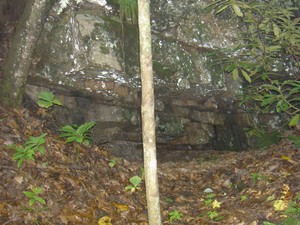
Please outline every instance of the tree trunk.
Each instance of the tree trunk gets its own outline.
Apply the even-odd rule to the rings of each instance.
[[[139,39],[140,43],[140,59],[141,71],[142,93],[142,103],[141,107],[142,119],[143,146],[144,152],[144,162],[145,178],[147,201],[148,215],[149,225],[161,225],[161,220],[159,200],[159,191],[157,173],[156,144],[155,130],[154,101],[153,74],[152,62],[151,39],[150,14],[149,5],[149,0],[138,0]]]
[[[34,48],[48,14],[54,1],[48,0],[28,0],[26,6],[17,26],[17,30],[3,68],[3,80],[0,84],[0,99],[5,106],[10,107],[20,107],[22,104],[22,100],[28,75],[31,62],[31,59]]]

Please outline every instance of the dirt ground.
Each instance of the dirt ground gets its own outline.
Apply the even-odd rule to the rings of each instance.
[[[130,161],[112,156],[107,150],[95,145],[88,147],[72,143],[66,144],[51,127],[50,119],[44,118],[45,114],[25,109],[9,111],[0,106],[0,224],[97,224],[100,219],[107,215],[111,220],[111,224],[147,224],[147,212],[144,182],[133,192],[124,189],[130,184],[130,178],[137,175],[143,178],[142,161]],[[206,151],[176,153],[177,159],[173,157],[158,160],[161,209],[164,224],[232,224],[236,225],[247,224],[263,224],[266,220],[277,224],[285,219],[288,204],[295,204],[292,208],[295,212],[292,216],[299,224],[300,218],[300,151],[289,141],[285,140],[278,144],[264,150],[255,150],[244,152],[228,152]],[[37,137],[47,132],[44,154],[37,153],[33,160],[25,160],[19,169],[17,163],[12,157],[18,146],[24,145],[30,136]],[[29,207],[29,198],[25,196],[24,191],[32,191],[32,187],[42,187],[43,191],[38,196],[44,200],[45,204],[37,202]],[[178,211],[178,215],[170,222],[170,216]],[[283,204],[276,208],[276,202]],[[115,165],[111,165],[112,160],[115,160]]]

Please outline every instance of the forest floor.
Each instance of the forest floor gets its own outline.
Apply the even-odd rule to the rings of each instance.
[[[143,161],[131,161],[111,155],[109,151],[100,146],[94,145],[88,147],[73,143],[67,143],[58,136],[57,130],[47,112],[39,109],[32,109],[7,110],[0,105],[0,224],[45,224],[58,225],[63,224],[102,225],[107,224],[122,225],[147,224],[147,212],[145,186],[143,180],[136,190],[125,190],[133,176],[143,177]],[[169,157],[158,157],[158,173],[160,192],[160,203],[163,224],[170,224],[191,225],[195,224],[254,225],[262,224],[267,225],[275,224],[300,225],[300,152],[290,140],[283,140],[278,144],[262,150],[256,150],[237,152],[200,151],[196,153],[189,151],[172,153],[168,150]],[[37,137],[46,133],[45,152],[34,155],[34,160],[25,160],[18,169],[17,161],[12,159],[18,147],[23,146],[30,136]],[[8,42],[1,42],[0,53],[6,52],[9,46]],[[0,67],[3,61],[0,54]],[[7,37],[13,33],[9,31]]]
[[[7,110],[0,106],[0,224],[111,224],[120,225],[147,224],[147,212],[145,186],[143,181],[135,191],[125,190],[126,186],[130,185],[129,179],[135,176],[143,177],[143,161],[130,161],[110,155],[109,151],[95,145],[88,147],[73,143],[66,143],[55,131],[49,116],[41,110],[36,111],[27,109],[13,110]],[[300,151],[289,140],[282,140],[280,144],[271,146],[267,149],[238,152],[199,151],[197,154],[186,151],[176,157],[158,159],[158,171],[162,219],[164,224],[226,224],[231,225],[279,224],[280,221],[289,220],[288,225],[300,225]],[[23,146],[30,136],[37,137],[47,132],[44,154],[37,153],[33,160],[25,160],[18,169],[16,161],[12,159],[17,147]],[[33,192],[33,188],[39,188],[43,190],[30,197],[36,200],[33,205],[29,206],[30,199],[23,191]],[[97,223],[102,219],[110,222]]]

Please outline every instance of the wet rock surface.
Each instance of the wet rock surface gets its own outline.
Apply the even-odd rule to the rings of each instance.
[[[25,92],[36,101],[40,90],[49,90],[55,93],[64,103],[64,108],[53,110],[53,116],[62,124],[74,123],[78,124],[92,120],[96,122],[98,127],[95,131],[95,137],[101,142],[108,140],[136,142],[133,144],[140,144],[141,137],[140,100],[140,83],[137,29],[136,25],[121,23],[117,17],[117,9],[108,2],[105,6],[89,3],[85,3],[73,8],[71,6],[59,15],[53,12],[46,22],[45,27],[37,45],[31,68],[31,75]],[[157,1],[152,1],[152,19],[153,60],[155,91],[156,120],[157,124],[158,143],[184,147],[193,146],[197,148],[231,149],[244,148],[248,146],[242,127],[249,124],[233,120],[229,115],[241,113],[236,107],[236,94],[239,93],[240,84],[225,76],[215,64],[209,55],[224,47],[231,47],[239,33],[236,25],[230,25],[225,18],[219,19],[208,13],[204,9],[210,1],[203,2],[189,1],[168,1],[164,3]],[[225,137],[229,139],[217,144],[219,137]],[[237,139],[241,140],[242,145],[236,145]],[[228,125],[238,123],[240,127]]]

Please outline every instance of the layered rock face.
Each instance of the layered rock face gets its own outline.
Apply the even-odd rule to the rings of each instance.
[[[56,107],[53,111],[54,116],[58,119],[61,124],[80,124],[91,120],[98,122],[93,131],[95,138],[99,143],[110,141],[141,143],[140,95],[140,78],[138,48],[138,35],[137,26],[120,22],[115,3],[98,4],[87,2],[78,6],[69,8],[59,15],[54,13],[48,19],[38,43],[31,69],[31,77],[27,86],[27,94],[36,101],[39,91],[47,89],[55,93],[64,102],[64,107]],[[223,74],[219,62],[215,60],[214,55],[218,55],[221,48],[229,48],[233,46],[239,34],[237,25],[224,18],[217,18],[203,9],[212,1],[180,0],[163,1],[153,0],[151,3],[153,55],[157,133],[157,143],[175,146],[189,146],[201,149],[244,149],[247,145],[243,128],[248,124],[246,115],[241,113],[236,106],[236,96],[239,92],[240,83]]]

